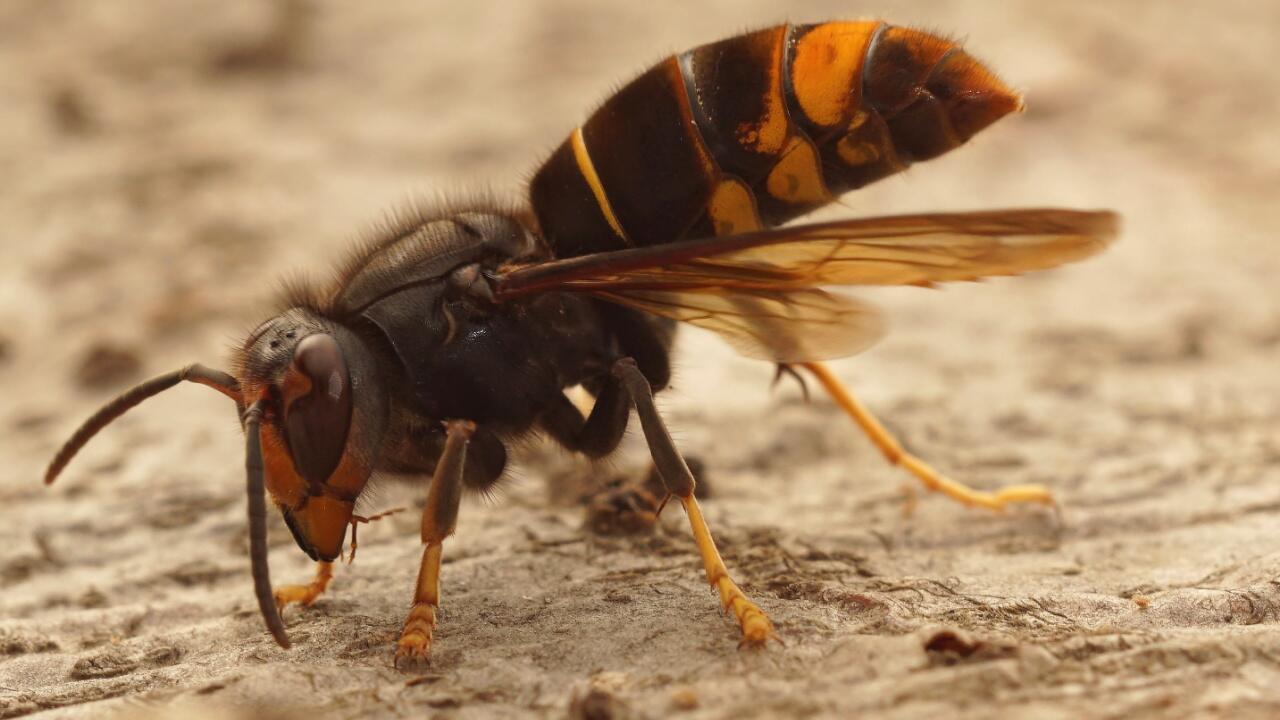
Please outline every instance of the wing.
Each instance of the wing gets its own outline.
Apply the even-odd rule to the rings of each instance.
[[[827,359],[853,354],[871,345],[884,327],[872,307],[816,289],[832,285],[925,285],[1046,269],[1090,256],[1105,248],[1117,233],[1118,219],[1115,213],[1046,209],[894,216],[815,224],[603,253],[505,269],[496,277],[496,297],[505,299],[542,291],[575,291],[710,329],[723,335],[743,354],[783,362]]]
[[[605,291],[594,293],[598,297],[653,314],[679,320],[717,333],[738,352],[747,357],[785,363],[794,363],[843,357],[868,349],[884,334],[885,324],[879,312],[873,306],[855,299],[814,289],[776,291],[747,288],[722,292],[698,292],[653,290]]]

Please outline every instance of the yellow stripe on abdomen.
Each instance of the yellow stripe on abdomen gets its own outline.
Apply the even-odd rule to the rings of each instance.
[[[601,181],[592,162],[584,140],[581,127],[574,130],[571,136],[571,142],[574,154],[579,170],[586,181],[594,196],[601,212],[616,234],[628,245],[632,245],[611,206]]]

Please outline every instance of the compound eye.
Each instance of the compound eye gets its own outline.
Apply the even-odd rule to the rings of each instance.
[[[349,372],[340,346],[333,336],[321,333],[308,336],[298,344],[282,385],[285,429],[295,469],[310,484],[321,484],[330,477],[342,458],[351,422],[352,404]]]

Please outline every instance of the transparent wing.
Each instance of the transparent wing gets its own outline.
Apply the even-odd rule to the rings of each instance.
[[[833,285],[926,285],[1047,269],[1087,257],[1104,249],[1115,238],[1119,218],[1109,211],[1031,209],[964,213],[893,216],[806,225],[598,254],[505,269],[495,279],[499,300],[549,290],[587,292],[607,300],[710,329],[721,334],[745,355],[787,362],[827,359],[852,354],[868,347],[883,331],[883,324],[870,306],[816,289]]]
[[[747,357],[786,363],[831,359],[855,354],[870,347],[884,334],[885,324],[880,314],[873,306],[851,298],[813,289],[782,291],[745,289],[721,292],[684,292],[653,290],[595,293],[598,297],[652,314],[678,320],[717,333],[741,354]]]

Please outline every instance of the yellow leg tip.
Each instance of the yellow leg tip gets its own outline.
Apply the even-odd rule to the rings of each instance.
[[[397,669],[403,671],[413,671],[421,669],[430,665],[430,654],[432,642],[431,636],[418,631],[413,631],[402,636],[397,643],[394,662]]]
[[[1056,506],[1056,501],[1048,488],[1040,485],[1023,485],[1019,486],[1012,486],[1004,488],[995,493],[996,501],[1006,503],[1034,503],[1049,506]]]
[[[732,611],[739,624],[742,636],[738,647],[763,647],[771,639],[781,642],[771,621],[761,608],[746,597],[739,588],[726,578],[725,582],[730,584],[728,590],[728,600],[725,604],[725,611]]]
[[[282,611],[289,605],[296,604],[306,607],[314,603],[321,593],[310,585],[287,585],[276,588],[273,594],[277,608]]]
[[[397,644],[395,656],[395,665],[397,669],[404,671],[420,670],[429,665],[430,655],[435,624],[435,607],[430,605],[415,605],[410,612]]]
[[[740,647],[761,648],[765,646],[770,639],[781,642],[770,620],[758,607],[751,605],[744,616],[741,622],[742,638],[739,644]]]
[[[287,585],[276,588],[273,593],[274,600],[278,610],[283,611],[289,604],[298,604],[305,607],[313,604],[318,597],[323,594],[332,578],[332,564],[328,562],[320,562],[317,566],[317,573],[312,582],[304,585]]]
[[[1050,490],[1046,487],[1039,485],[1023,485],[1006,487],[994,492],[978,491],[940,474],[927,464],[912,455],[903,455],[899,460],[901,466],[919,479],[928,490],[940,493],[964,505],[980,507],[996,512],[1003,512],[1010,504],[1041,504],[1054,508],[1057,504]]]

